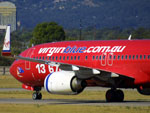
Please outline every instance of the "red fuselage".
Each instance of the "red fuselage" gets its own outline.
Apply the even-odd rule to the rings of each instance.
[[[69,64],[88,68],[95,69],[102,71],[111,72],[128,77],[133,78],[134,80],[134,85],[146,85],[150,86],[150,40],[121,40],[115,41],[70,41],[62,42],[48,43],[35,46],[26,50],[20,54],[20,56],[25,57],[44,60],[53,61],[61,63]],[[11,74],[18,80],[24,84],[25,84],[29,86],[43,86],[44,84],[45,77],[50,73],[61,70],[59,68],[50,66],[45,64],[41,64],[33,62],[22,60],[16,60],[12,65],[10,69]]]

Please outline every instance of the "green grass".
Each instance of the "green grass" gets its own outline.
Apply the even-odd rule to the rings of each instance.
[[[14,76],[8,75],[0,75],[0,88],[21,88],[22,86],[22,84],[13,77]]]
[[[68,105],[70,106],[66,105],[40,105],[38,104],[34,105],[30,104],[32,105],[22,104],[23,105],[17,104],[0,104],[0,112],[3,113],[149,113],[150,107],[129,107],[121,106],[123,107],[115,106],[95,106],[81,105],[83,106],[79,105]]]

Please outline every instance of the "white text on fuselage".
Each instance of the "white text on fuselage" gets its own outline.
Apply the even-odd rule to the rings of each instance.
[[[123,52],[126,47],[127,46],[98,46],[84,47],[85,46],[81,47],[77,47],[77,46],[72,47],[68,46],[69,47],[50,47],[40,48],[40,51],[39,49],[38,54],[47,54],[47,56],[51,56],[55,53],[67,53],[65,54],[70,53],[101,53],[99,52],[103,53],[105,53],[112,52],[110,53],[119,52]]]

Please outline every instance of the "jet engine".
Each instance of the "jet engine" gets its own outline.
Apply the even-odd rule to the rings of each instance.
[[[44,83],[44,87],[49,93],[58,94],[70,95],[77,94],[83,91],[86,86],[86,82],[83,80],[78,79],[75,75],[75,72],[71,71],[60,71],[58,72],[50,73],[45,79]]]
[[[137,89],[140,94],[146,95],[150,95],[150,88],[142,87],[141,87],[137,88]]]

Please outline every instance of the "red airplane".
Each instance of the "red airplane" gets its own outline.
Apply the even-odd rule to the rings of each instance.
[[[43,86],[49,93],[56,94],[68,94],[68,95],[81,93],[85,87],[93,86],[104,87],[110,87],[111,89],[106,92],[106,102],[123,101],[124,99],[124,95],[123,91],[116,88],[137,88],[138,92],[145,95],[150,95],[150,40],[121,40],[101,41],[98,40],[94,41],[69,41],[48,43],[37,45],[28,49],[24,51],[18,56],[12,56],[16,59],[10,68],[10,73],[19,81],[23,83],[22,87],[26,89],[35,91],[32,96],[34,100],[43,98],[40,91]],[[10,26],[8,25],[2,53],[3,56],[11,56],[10,47]]]

